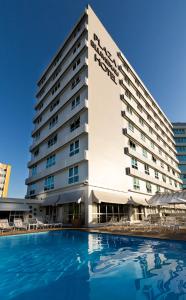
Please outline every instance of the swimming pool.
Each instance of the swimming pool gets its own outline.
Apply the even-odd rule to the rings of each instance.
[[[23,235],[0,238],[0,300],[7,300],[11,299],[18,300],[50,300],[75,300],[108,300],[159,299],[163,300],[180,299],[186,299],[186,242],[164,241],[129,237],[105,234],[89,233],[72,230],[65,231],[52,231],[44,233]]]

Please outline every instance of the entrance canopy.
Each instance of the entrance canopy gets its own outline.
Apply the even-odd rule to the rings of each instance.
[[[128,200],[129,196],[127,193],[121,193],[119,194],[111,192],[106,192],[94,190],[92,192],[93,198],[93,202],[98,203],[103,203],[101,202],[116,204],[126,204]]]

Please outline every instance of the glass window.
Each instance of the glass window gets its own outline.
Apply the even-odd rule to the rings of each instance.
[[[144,142],[146,140],[145,136],[142,132],[141,134],[141,138]]]
[[[131,158],[131,164],[132,168],[137,169],[138,169],[138,165],[137,160],[136,158]]]
[[[45,178],[44,183],[44,189],[45,191],[49,190],[54,189],[54,176],[47,176],[49,177]]]
[[[37,165],[34,165],[32,168],[32,176],[35,176],[37,173]]]
[[[144,166],[145,172],[145,174],[150,175],[150,172],[149,167],[146,163]]]
[[[146,189],[148,193],[151,193],[152,191],[152,187],[150,182],[146,182]]]
[[[134,128],[133,124],[129,122],[128,125],[129,131],[130,129],[133,133],[134,132]]]
[[[80,127],[80,117],[79,117],[73,121],[74,122],[70,124],[70,131],[72,132],[79,127]]]
[[[142,151],[144,157],[147,158],[148,157],[147,150],[143,148]]]
[[[68,155],[72,156],[78,153],[79,153],[79,140],[76,141],[70,144],[70,154]]]
[[[136,190],[140,190],[140,186],[139,179],[134,177],[133,180],[133,188]]]
[[[55,154],[50,156],[47,158],[46,164],[46,168],[48,168],[54,165],[55,165],[56,161],[56,155]]]
[[[79,171],[78,166],[73,166],[75,167],[69,168],[69,175],[68,182],[69,184],[78,182],[79,180]]]
[[[71,105],[71,109],[73,109],[80,104],[80,95],[77,96],[77,97],[72,100]]]
[[[157,170],[153,171],[155,172],[155,178],[159,179],[159,174]]]
[[[54,136],[54,137],[48,140],[48,147],[50,147],[54,145],[57,141],[57,135]]]

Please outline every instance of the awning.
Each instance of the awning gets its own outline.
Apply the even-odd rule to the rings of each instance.
[[[27,204],[23,203],[12,203],[8,202],[10,203],[0,203],[0,211],[24,211],[22,212],[26,211],[29,211],[29,206]]]
[[[141,206],[139,205],[145,206],[149,206],[148,202],[145,197],[144,197],[137,195],[133,195],[132,197],[131,195],[127,203],[128,204],[130,204],[136,206]]]
[[[52,206],[56,205],[56,204],[58,201],[60,196],[59,195],[59,194],[55,195],[54,195],[46,198],[42,204],[42,206]]]
[[[92,192],[93,198],[93,202],[100,203],[102,202],[116,204],[126,204],[128,200],[129,196],[129,194],[119,193],[121,194],[110,192],[106,192],[94,190]]]
[[[82,201],[84,192],[85,191],[79,190],[72,192],[67,192],[60,194],[60,197],[58,203],[57,201],[57,205],[61,204],[72,203],[80,203]]]

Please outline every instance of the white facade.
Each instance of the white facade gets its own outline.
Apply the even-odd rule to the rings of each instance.
[[[171,124],[138,76],[105,29],[90,7],[89,5],[85,12],[76,25],[43,74],[38,84],[37,102],[35,106],[36,114],[34,118],[33,143],[30,149],[32,158],[28,164],[29,170],[29,178],[25,181],[28,186],[27,197],[34,197],[41,199],[66,192],[84,191],[81,210],[85,216],[85,223],[90,224],[95,221],[103,208],[100,203],[115,203],[119,205],[129,197],[141,199],[147,199],[156,192],[173,191],[179,190],[181,182]],[[67,213],[69,204],[60,207],[60,216]],[[118,207],[118,211],[124,208]],[[96,191],[98,196],[95,200]],[[112,210],[116,209],[113,205]]]

